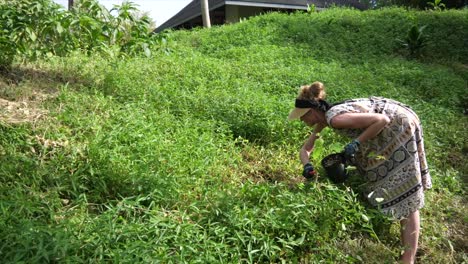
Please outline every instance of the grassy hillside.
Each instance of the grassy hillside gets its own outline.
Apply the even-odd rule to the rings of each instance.
[[[0,238],[0,258],[2,263],[93,262],[145,263],[149,262],[228,263],[300,262],[305,263],[393,263],[400,253],[399,226],[368,206],[361,195],[362,181],[356,173],[346,185],[335,186],[322,176],[317,182],[304,183],[297,152],[310,130],[297,122],[285,122],[299,85],[319,80],[326,84],[330,101],[374,95],[389,97],[411,105],[422,119],[434,188],[427,193],[426,206],[422,211],[422,230],[418,260],[422,263],[462,263],[468,261],[466,189],[468,139],[466,110],[468,71],[468,11],[414,11],[395,8],[362,12],[345,9],[333,9],[319,13],[269,14],[228,26],[168,33],[167,54],[155,47],[152,58],[120,58],[74,53],[66,57],[51,57],[46,60],[16,64],[12,73],[2,76],[0,84]],[[321,158],[342,148],[347,140],[325,129],[312,157],[317,166]],[[427,46],[414,56],[396,40],[404,38],[413,25],[426,26]]]

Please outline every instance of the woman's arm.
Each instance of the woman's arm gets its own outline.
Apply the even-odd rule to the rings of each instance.
[[[384,114],[372,113],[344,113],[336,116],[332,118],[331,122],[331,127],[335,128],[356,129],[365,129],[357,139],[361,142],[361,143],[373,138],[379,134],[386,125],[390,123],[390,118]]]
[[[315,127],[313,132],[309,137],[304,143],[301,149],[299,154],[301,162],[304,165],[310,162],[309,156],[313,149],[315,141],[319,136],[318,134],[327,126],[324,124],[317,124]]]

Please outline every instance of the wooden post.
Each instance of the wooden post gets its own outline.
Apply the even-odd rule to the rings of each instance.
[[[209,12],[208,0],[201,0],[201,8],[202,12],[203,26],[209,28],[211,27]]]

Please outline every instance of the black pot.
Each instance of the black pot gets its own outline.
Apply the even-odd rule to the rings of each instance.
[[[349,176],[346,167],[347,167],[346,162],[346,160],[343,153],[337,153],[326,156],[323,160],[322,158],[321,164],[323,168],[324,168],[326,172],[326,176],[333,182],[337,184],[345,182],[346,180]]]

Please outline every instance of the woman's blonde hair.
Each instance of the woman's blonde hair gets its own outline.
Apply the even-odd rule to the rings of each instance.
[[[312,100],[316,101],[320,100],[324,100],[326,96],[325,87],[323,83],[317,81],[309,85],[304,85],[300,87],[299,93],[297,99],[304,100]]]

